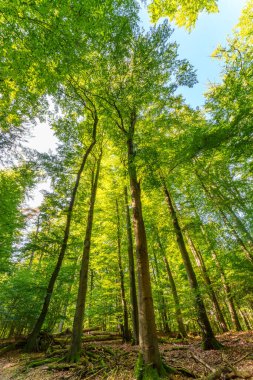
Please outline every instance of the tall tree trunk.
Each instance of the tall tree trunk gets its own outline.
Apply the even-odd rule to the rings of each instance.
[[[244,242],[237,231],[235,229],[231,223],[223,209],[217,203],[213,195],[209,190],[203,181],[201,177],[197,171],[195,171],[196,175],[199,180],[202,187],[208,198],[210,199],[217,209],[226,225],[230,228],[236,238],[242,249],[248,261],[250,261],[252,265],[253,263],[253,255],[251,251],[247,248]],[[236,217],[237,221],[237,224],[240,224],[241,229],[245,227],[244,226],[237,216],[233,213],[235,219]],[[251,237],[246,229],[245,229],[248,235],[248,238],[252,238]]]
[[[226,226],[231,230],[237,241],[240,245],[248,261],[250,261],[252,265],[253,263],[253,255],[246,246],[244,242],[237,231],[235,229],[230,221],[227,216],[221,208],[219,208],[220,213],[223,220]]]
[[[251,330],[251,327],[248,319],[245,313],[240,309],[238,309],[239,311],[239,315],[240,313],[241,317],[243,320],[247,330]]]
[[[128,256],[129,268],[130,290],[130,294],[132,314],[133,334],[133,344],[139,344],[139,330],[138,309],[136,289],[135,270],[133,250],[133,246],[132,233],[130,213],[128,201],[128,195],[127,188],[125,185],[124,192],[125,199],[126,217],[127,234],[128,240]]]
[[[36,341],[46,317],[50,303],[56,280],[60,271],[65,254],[69,237],[70,228],[72,216],[72,213],[78,188],[83,170],[88,157],[94,146],[96,142],[95,135],[91,144],[90,144],[83,157],[76,179],[74,187],[72,191],[71,197],[68,208],[67,213],[67,218],[65,227],[63,240],[57,262],[53,272],[52,273],[47,287],[46,294],[41,312],[37,320],[32,332],[29,337],[26,346],[26,351],[32,351],[36,349]],[[97,125],[98,119],[96,118],[94,126],[95,130]]]
[[[136,243],[137,267],[138,278],[139,316],[139,334],[141,353],[146,369],[151,368],[158,371],[158,373],[162,371],[162,364],[159,351],[156,328],[150,276],[146,234],[142,212],[141,193],[140,184],[137,179],[136,167],[134,158],[135,154],[133,144],[134,128],[136,121],[136,116],[133,115],[127,141],[128,153],[128,171],[129,175],[132,201],[134,231]]]
[[[234,220],[238,230],[241,231],[241,232],[245,239],[246,237],[247,242],[251,249],[252,251],[253,245],[253,238],[249,231],[247,229],[242,221],[237,215],[234,211],[229,203],[229,199],[225,198],[223,194],[218,190],[218,197],[225,203],[225,207]],[[253,260],[253,256],[252,254],[252,258]]]
[[[35,244],[37,242],[38,236],[40,225],[40,213],[37,218],[36,226],[36,230],[34,240]],[[32,252],[30,256],[29,265],[29,269],[31,269],[33,263],[35,252],[33,249]]]
[[[70,299],[71,292],[75,277],[76,273],[77,266],[78,256],[77,256],[74,261],[73,266],[74,266],[72,275],[71,276],[69,280],[69,284],[67,292],[67,297],[65,303],[63,307],[62,316],[63,316],[60,321],[59,324],[58,328],[58,332],[61,333],[63,329],[64,322],[66,318],[68,308]]]
[[[101,159],[102,155],[100,155],[97,163],[97,167],[95,176],[94,181],[92,179],[92,185],[91,192],[90,203],[87,220],[86,230],[85,237],[83,245],[83,251],[80,274],[79,281],[79,285],[76,306],[73,327],[72,337],[70,349],[68,359],[71,362],[76,362],[80,359],[82,333],[84,316],[86,296],[87,293],[88,279],[89,259],[90,255],[91,238],[93,222],[94,209],[99,175]]]
[[[120,281],[121,293],[121,300],[123,315],[123,341],[127,343],[130,339],[129,329],[128,324],[128,312],[126,299],[125,292],[124,278],[124,274],[122,266],[121,247],[121,242],[120,223],[120,219],[118,202],[116,199],[116,206],[117,226],[117,238],[118,258],[118,264]]]
[[[154,271],[153,269],[154,275],[154,277],[157,285],[158,291],[158,299],[159,305],[158,309],[160,313],[162,322],[162,327],[164,332],[167,333],[171,332],[168,322],[168,318],[166,310],[166,303],[163,290],[161,286],[160,276],[160,272],[157,260],[157,258],[155,250],[153,252],[154,257],[155,269]]]
[[[228,328],[220,307],[219,303],[213,288],[208,272],[206,267],[201,253],[196,247],[192,240],[188,234],[186,234],[187,240],[190,247],[193,255],[195,259],[197,265],[200,269],[202,273],[203,278],[207,286],[208,292],[209,294],[215,310],[217,320],[221,327],[222,331],[223,332],[227,332]]]
[[[176,287],[175,283],[170,266],[163,247],[161,241],[160,237],[157,230],[157,239],[159,247],[162,253],[164,262],[168,276],[169,282],[170,284],[173,297],[175,306],[175,315],[178,327],[178,330],[182,337],[186,337],[188,335],[187,334],[183,321],[179,298]]]
[[[197,280],[195,273],[193,269],[187,249],[184,240],[182,232],[180,227],[175,209],[172,202],[171,196],[165,183],[164,179],[162,179],[163,187],[165,195],[171,216],[175,232],[177,239],[178,246],[181,253],[187,274],[188,280],[193,293],[198,321],[202,334],[202,341],[203,349],[207,350],[210,349],[218,349],[222,346],[216,339],[212,330],[206,311]]]
[[[93,300],[93,296],[94,282],[94,271],[92,268],[90,271],[90,279],[89,296],[89,309],[91,309]],[[89,329],[92,325],[92,319],[90,314],[89,312],[88,325],[89,323]]]
[[[216,253],[215,251],[212,251],[212,256],[214,261],[216,265],[219,269],[225,292],[227,296],[227,298],[229,310],[233,324],[236,330],[237,331],[241,331],[242,329],[236,310],[234,303],[234,302],[230,287],[227,281],[225,273],[220,263]]]

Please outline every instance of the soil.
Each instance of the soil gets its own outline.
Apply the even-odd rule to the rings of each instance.
[[[34,361],[43,359],[53,354],[47,355],[41,353],[27,354],[20,350],[13,351],[5,354],[0,360],[0,380],[77,380],[81,379],[92,380],[134,380],[134,367],[138,353],[138,347],[131,346],[130,344],[123,344],[118,340],[105,342],[87,342],[83,344],[83,351],[87,354],[83,356],[80,364],[70,366],[63,363],[45,363],[35,368],[29,368]],[[186,369],[198,379],[204,378],[213,371],[220,367],[227,367],[227,371],[222,372],[216,379],[253,379],[253,332],[245,332],[235,333],[230,332],[217,336],[218,340],[225,346],[222,350],[218,350],[202,351],[200,337],[189,337],[187,340],[171,339],[163,337],[160,344],[160,350],[164,361],[169,366]],[[187,376],[180,374],[171,376],[173,380],[179,380],[190,379]]]

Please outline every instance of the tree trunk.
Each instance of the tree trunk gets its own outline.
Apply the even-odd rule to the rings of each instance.
[[[250,261],[252,265],[253,263],[253,255],[250,251],[246,246],[244,242],[240,236],[231,223],[226,214],[216,201],[213,195],[204,183],[201,177],[197,171],[196,170],[196,175],[198,178],[203,189],[207,196],[212,202],[220,213],[221,216],[226,225],[230,228],[236,238],[242,249],[248,261]],[[244,227],[244,226],[237,216],[233,213],[234,218],[236,218],[237,224],[240,224],[241,229],[244,228],[244,233],[245,233],[245,229],[248,235],[248,238],[251,238],[251,236],[245,228]]]
[[[120,226],[120,222],[119,209],[118,202],[116,199],[116,205],[117,225],[117,238],[118,258],[118,264],[120,281],[121,293],[121,300],[123,315],[123,341],[127,343],[130,339],[129,329],[128,324],[128,314],[126,298],[125,294],[124,275],[124,274],[122,266],[121,249],[121,241]]]
[[[162,328],[164,332],[168,334],[170,332],[171,332],[168,321],[168,318],[166,310],[166,303],[163,290],[161,286],[160,275],[160,273],[155,250],[153,252],[154,257],[155,269],[154,271],[153,269],[154,277],[154,278],[156,282],[158,290],[158,301],[159,305],[158,309],[161,317],[162,323]]]
[[[228,201],[230,201],[229,200],[225,198],[223,194],[218,190],[218,196],[225,204],[225,206],[230,214],[234,220],[239,231],[240,230],[242,234],[245,238],[246,238],[247,242],[251,249],[253,248],[253,238],[249,231],[247,229],[242,221],[237,215],[232,208]],[[253,260],[253,254],[252,256],[252,262]]]
[[[82,333],[84,316],[86,296],[87,292],[88,280],[88,273],[90,252],[91,240],[93,221],[94,210],[97,188],[100,168],[101,158],[101,154],[97,163],[97,167],[94,182],[92,179],[92,184],[90,202],[87,221],[85,237],[83,247],[83,252],[80,272],[78,293],[74,319],[73,326],[72,338],[71,343],[68,359],[71,362],[77,362],[80,358]]]
[[[134,126],[136,121],[136,116],[132,121],[127,141],[128,153],[128,171],[129,175],[132,201],[134,231],[136,243],[137,267],[138,278],[139,318],[139,336],[141,352],[141,358],[143,361],[146,369],[152,368],[159,373],[162,371],[162,364],[159,351],[156,328],[150,276],[146,234],[142,211],[141,195],[140,184],[137,179],[136,167],[134,160],[135,155],[133,145]]]
[[[227,332],[228,328],[220,307],[219,303],[213,288],[209,275],[202,256],[201,253],[196,247],[189,235],[187,234],[186,236],[193,255],[195,259],[197,265],[200,269],[202,273],[203,278],[207,286],[208,291],[216,313],[216,317],[218,322],[221,326],[222,332]]]
[[[72,191],[71,197],[68,208],[67,213],[67,218],[65,227],[63,240],[57,262],[48,284],[46,294],[41,312],[37,320],[32,332],[29,337],[27,342],[26,349],[28,352],[34,350],[36,346],[36,341],[46,317],[50,303],[56,280],[60,271],[67,247],[68,242],[73,209],[78,188],[83,170],[88,157],[94,146],[96,142],[96,132],[98,121],[96,114],[95,116],[93,128],[93,140],[87,149],[83,156],[81,164],[79,169],[77,175],[74,187]]]
[[[128,254],[129,268],[130,290],[130,295],[132,310],[133,337],[133,344],[139,344],[139,328],[138,311],[137,296],[136,291],[135,268],[134,262],[133,247],[132,232],[130,214],[128,202],[128,195],[127,188],[125,185],[124,192],[125,197],[126,219],[127,232],[128,242]]]
[[[187,333],[184,325],[182,315],[179,298],[176,287],[174,279],[171,271],[170,266],[162,245],[158,231],[157,232],[157,239],[159,247],[162,253],[164,262],[168,276],[169,282],[170,284],[173,297],[175,306],[175,314],[179,332],[182,336],[183,337],[187,337]]]
[[[73,273],[70,278],[67,293],[67,297],[65,303],[63,307],[63,311],[61,314],[64,316],[62,317],[59,323],[58,329],[58,333],[61,333],[63,329],[64,322],[66,317],[70,299],[71,292],[75,277],[76,273],[78,257],[77,255],[73,264],[74,268],[73,269]]]
[[[246,330],[251,330],[251,327],[248,319],[245,313],[240,309],[239,308],[239,312],[241,316],[241,317],[243,320],[246,327]]]
[[[241,331],[242,329],[236,310],[234,303],[234,302],[230,287],[227,281],[225,273],[218,259],[216,252],[212,251],[212,256],[214,261],[216,265],[219,269],[225,292],[227,296],[227,298],[229,310],[233,324],[236,330],[237,331]]]
[[[93,296],[94,282],[94,271],[92,268],[90,271],[90,279],[89,296],[89,309],[91,309],[93,300]],[[88,323],[90,328],[92,325],[92,319],[90,313],[89,314]]]
[[[40,225],[40,215],[38,215],[37,220],[36,226],[36,230],[34,240],[35,244],[37,241]],[[33,262],[34,258],[35,252],[33,249],[32,252],[30,256],[29,265],[29,269],[33,268],[32,267]]]
[[[181,253],[187,274],[188,280],[193,293],[198,321],[202,334],[202,344],[204,350],[213,349],[218,349],[222,346],[216,339],[212,330],[206,311],[197,280],[195,273],[192,266],[188,252],[186,247],[181,229],[178,220],[176,212],[174,208],[170,194],[164,180],[162,179],[163,183],[163,187],[165,195],[168,205],[175,232],[177,239],[178,246]]]

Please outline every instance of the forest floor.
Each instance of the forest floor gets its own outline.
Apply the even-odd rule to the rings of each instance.
[[[85,354],[81,359],[81,364],[71,366],[56,359],[62,356],[62,349],[58,350],[59,357],[57,351],[45,354],[39,353],[29,354],[25,353],[21,350],[17,350],[9,352],[0,357],[0,380],[77,380],[81,379],[92,380],[100,380],[104,379],[111,380],[130,380],[134,379],[134,367],[138,354],[138,348],[127,344],[122,344],[120,340],[115,339],[111,341],[101,342],[97,341],[84,343],[83,346]],[[185,340],[169,339],[161,338],[160,349],[163,359],[168,366],[187,369],[196,379],[253,379],[253,332],[230,332],[218,336],[218,340],[224,345],[224,349],[216,351],[202,351],[199,337],[192,337]],[[179,380],[190,379],[186,375],[179,374],[169,377],[174,380]],[[54,357],[54,363],[45,362],[50,361]],[[43,364],[37,361],[44,360]]]

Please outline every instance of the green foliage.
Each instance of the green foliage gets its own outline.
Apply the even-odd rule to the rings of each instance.
[[[19,240],[21,228],[24,226],[25,216],[21,209],[22,202],[24,201],[26,191],[31,187],[33,182],[32,178],[33,172],[24,166],[19,168],[2,170],[0,172],[0,196],[1,200],[0,205],[0,239],[1,243],[0,248],[0,271],[4,272],[10,269],[11,260],[15,260],[15,257],[12,257],[15,251],[15,246]]]
[[[26,191],[32,187],[34,172],[22,164],[16,168],[0,170],[0,210],[1,326],[3,335],[30,332],[39,313],[48,282],[60,250],[68,205],[81,159],[92,138],[93,119],[98,118],[97,144],[89,158],[81,179],[74,205],[66,256],[58,279],[44,327],[52,333],[72,326],[79,271],[89,199],[91,174],[95,160],[102,147],[103,158],[94,217],[87,299],[84,326],[117,331],[123,320],[118,266],[115,200],[119,205],[121,249],[127,301],[130,316],[131,306],[128,269],[126,220],[123,189],[128,183],[126,142],[130,136],[134,143],[134,161],[142,194],[142,204],[148,243],[150,268],[157,325],[160,330],[164,329],[164,310],[171,330],[177,331],[176,309],[164,262],[164,255],[169,261],[176,286],[184,322],[190,332],[199,330],[193,308],[193,296],[187,282],[187,276],[173,231],[162,189],[160,175],[164,177],[170,186],[184,236],[189,234],[202,255],[214,289],[228,323],[232,326],[227,304],[230,296],[248,314],[252,303],[252,264],[249,258],[253,248],[252,186],[252,0],[248,5],[236,30],[226,49],[219,47],[215,55],[224,61],[224,74],[222,82],[209,90],[205,110],[197,111],[190,108],[174,91],[184,85],[191,87],[196,81],[196,74],[188,61],[177,59],[177,45],[173,40],[172,30],[166,21],[144,33],[138,26],[137,6],[134,1],[90,0],[80,6],[79,1],[51,2],[45,0],[25,3],[2,1],[1,31],[5,37],[3,43],[3,78],[0,82],[1,101],[1,128],[5,131],[0,140],[0,145],[8,149],[19,133],[12,132],[23,122],[36,116],[49,116],[48,120],[59,141],[56,155],[38,156],[37,169],[43,168],[51,183],[51,189],[45,195],[43,203],[26,225],[22,207]],[[149,5],[155,22],[160,16],[166,16],[189,28],[194,24],[200,11],[212,12],[217,10],[215,1],[157,1]],[[212,323],[219,332],[213,311],[213,306],[199,268],[194,264],[200,287]],[[158,372],[151,366],[146,366],[141,354],[136,365],[137,379],[159,379]],[[226,294],[220,271],[211,255],[216,253],[231,289],[230,295]],[[49,97],[56,109],[50,113],[45,112]],[[23,233],[23,247],[16,247]]]
[[[175,21],[178,26],[183,26],[190,30],[195,24],[197,20],[199,13],[205,11],[209,13],[218,12],[217,0],[194,0],[190,1],[180,0],[153,0],[149,6],[149,11],[153,22],[157,22],[161,17],[168,17],[171,21]]]

